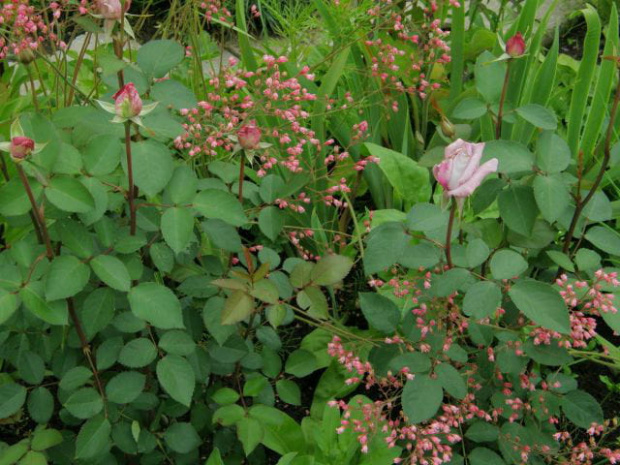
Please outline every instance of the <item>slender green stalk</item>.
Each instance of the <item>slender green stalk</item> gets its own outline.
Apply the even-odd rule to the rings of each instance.
[[[47,258],[51,261],[55,255],[52,247],[50,238],[45,221],[39,209],[35,199],[27,177],[22,168],[19,164],[16,164],[17,171],[21,180],[29,200],[31,204],[35,227],[38,227],[45,245]]]
[[[450,216],[449,217],[448,226],[445,245],[445,251],[448,269],[454,268],[453,267],[451,251],[451,247],[453,227],[455,218],[456,209],[457,205],[455,200],[451,200]]]
[[[505,76],[500,99],[498,113],[497,118],[495,135],[498,140],[501,138],[502,125],[503,121],[504,108],[510,77],[510,68],[511,60],[508,60],[507,65]]]
[[[125,144],[128,178],[128,199],[130,214],[130,235],[135,235],[136,231],[136,222],[135,193],[135,189],[133,175],[132,153],[131,146],[131,122],[127,121],[125,124]]]

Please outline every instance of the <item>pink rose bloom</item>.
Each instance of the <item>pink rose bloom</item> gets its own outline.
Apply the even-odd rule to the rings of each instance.
[[[443,186],[446,196],[451,197],[464,198],[470,196],[481,183],[487,175],[497,172],[499,161],[495,158],[488,161],[481,166],[480,164],[485,144],[483,143],[470,143],[459,139],[445,149],[444,161],[439,164],[434,166],[433,173],[438,182]]]
[[[133,83],[128,83],[115,94],[114,94],[113,98],[115,102],[115,107],[116,115],[126,119],[133,118],[140,115],[143,105],[140,96]]]
[[[34,151],[35,147],[35,141],[27,137],[21,136],[13,137],[10,143],[10,154],[11,158],[15,161],[20,161],[24,159],[30,155]]]
[[[248,150],[253,150],[258,148],[261,138],[261,130],[257,127],[255,122],[253,122],[248,124],[241,127],[237,133],[239,143],[243,149]]]
[[[120,0],[96,0],[96,7],[98,12],[104,19],[109,20],[120,20],[122,15],[122,6]]]
[[[522,35],[519,31],[515,36],[511,37],[506,43],[506,53],[512,57],[518,57],[524,54],[526,49],[526,45]]]

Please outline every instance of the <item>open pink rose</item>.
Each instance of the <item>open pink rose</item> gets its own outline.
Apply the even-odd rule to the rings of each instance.
[[[143,105],[141,98],[133,83],[128,83],[113,96],[115,103],[115,110],[118,117],[127,119],[136,117],[141,113]]]
[[[122,6],[120,0],[97,0],[96,5],[97,11],[104,19],[109,20],[120,20],[122,15]]]
[[[253,150],[258,148],[261,138],[261,131],[254,122],[248,124],[241,127],[237,133],[239,143],[243,149],[248,150]]]
[[[24,159],[30,155],[34,151],[35,147],[35,141],[27,137],[22,136],[12,137],[10,144],[10,154],[11,158],[15,161],[20,161]]]
[[[467,142],[460,139],[449,145],[445,150],[444,160],[439,164],[434,166],[433,173],[438,182],[443,186],[446,195],[450,197],[465,198],[472,194],[475,190],[482,182],[486,176],[497,171],[499,161],[495,158],[488,161],[481,166],[480,164],[485,144],[481,143],[476,144]]]

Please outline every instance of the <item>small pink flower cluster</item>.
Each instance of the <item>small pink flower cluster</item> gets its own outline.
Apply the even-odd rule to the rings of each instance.
[[[32,52],[38,49],[41,43],[49,39],[56,42],[56,35],[52,33],[45,21],[40,11],[37,11],[34,6],[31,6],[29,0],[12,0],[3,2],[0,12],[0,24],[4,32],[0,38],[0,59],[4,58],[10,53],[14,54],[21,62],[26,55],[33,57]]]
[[[620,449],[613,450],[607,447],[601,447],[599,444],[601,437],[617,428],[617,419],[602,425],[593,423],[586,433],[590,436],[589,441],[583,441],[575,444],[570,433],[566,431],[562,431],[554,434],[554,439],[560,443],[564,443],[569,450],[570,455],[567,461],[560,461],[561,464],[572,465],[593,465],[600,462],[601,459],[606,459],[611,465],[620,464]]]
[[[200,4],[200,8],[204,10],[205,17],[208,23],[211,23],[215,19],[225,23],[233,24],[231,21],[232,15],[228,9],[224,6],[224,2],[221,0],[203,0]]]

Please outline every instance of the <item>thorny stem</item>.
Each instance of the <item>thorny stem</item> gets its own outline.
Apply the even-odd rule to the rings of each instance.
[[[449,219],[445,245],[445,251],[448,269],[454,268],[453,267],[451,252],[451,243],[453,227],[455,217],[456,209],[456,201],[452,200]]]
[[[54,257],[54,254],[50,238],[45,221],[38,207],[31,188],[26,175],[25,174],[22,167],[18,164],[16,164],[17,170],[30,202],[31,204],[35,227],[38,227],[45,245],[47,258],[50,260]]]
[[[105,401],[105,392],[97,371],[96,366],[89,344],[78,315],[75,309],[73,298],[68,298],[67,301],[68,312],[80,341],[81,347],[94,375],[97,386],[101,396]],[[32,211],[41,232],[46,248],[46,256],[50,261],[54,258],[55,254],[51,244],[49,233],[46,226],[45,221],[38,207],[26,175],[21,167],[18,163],[16,167],[21,180],[23,184],[32,207]],[[107,406],[106,408],[106,417],[107,415]]]
[[[509,83],[510,73],[510,68],[511,60],[507,60],[507,66],[503,86],[500,99],[496,127],[496,139],[501,139],[501,134],[503,118],[504,108],[507,91]]]
[[[133,176],[132,160],[131,141],[131,122],[127,121],[125,124],[125,145],[127,161],[128,181],[128,198],[130,214],[130,235],[135,235],[136,231],[136,210],[134,202],[135,190]]]
[[[580,192],[577,193],[576,202],[576,208],[569,228],[564,241],[563,252],[568,253],[575,231],[579,219],[585,207],[592,199],[599,187],[603,179],[611,157],[611,143],[613,135],[617,113],[620,102],[620,79],[617,86],[614,100],[610,115],[607,131],[604,149],[604,156],[601,164],[600,169],[594,182],[586,197],[580,201]]]

